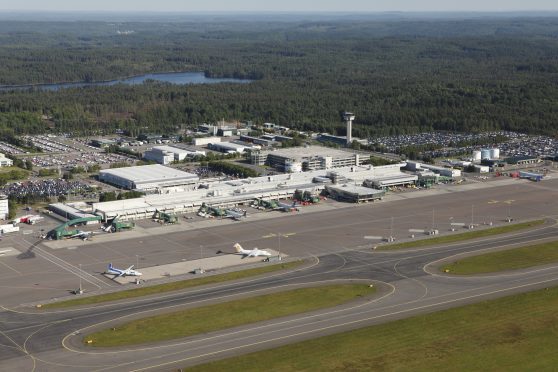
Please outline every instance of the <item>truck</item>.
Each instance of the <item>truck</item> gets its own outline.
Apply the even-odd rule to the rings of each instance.
[[[18,232],[20,228],[14,224],[7,224],[3,225],[0,225],[0,233],[3,234],[14,232]]]
[[[174,224],[178,223],[178,217],[174,214],[161,211],[157,210],[154,215],[153,218],[156,220],[165,224]]]
[[[260,209],[270,209],[275,210],[279,208],[277,201],[273,200],[267,200],[256,198],[252,204],[252,208],[253,207]]]
[[[209,216],[222,217],[226,215],[227,214],[225,210],[221,208],[217,207],[210,206],[205,203],[203,203],[200,207],[198,211],[198,215],[204,217]]]
[[[297,189],[293,195],[293,199],[300,202],[304,205],[309,204],[316,204],[320,202],[320,200],[319,196],[315,195],[309,191],[303,191],[299,189]]]

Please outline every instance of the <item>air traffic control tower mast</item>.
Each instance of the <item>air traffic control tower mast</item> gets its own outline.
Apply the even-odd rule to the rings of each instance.
[[[344,112],[343,115],[343,119],[346,123],[347,135],[346,134],[347,145],[350,146],[352,142],[352,123],[355,119],[355,115],[352,113],[348,112]]]

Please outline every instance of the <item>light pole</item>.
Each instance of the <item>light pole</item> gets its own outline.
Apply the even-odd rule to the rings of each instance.
[[[136,253],[135,257],[136,255],[136,269],[139,269],[139,257]]]
[[[82,294],[83,293],[82,284],[82,266],[83,265],[79,264],[79,285],[78,294]]]
[[[281,233],[278,233],[278,255],[280,258],[281,244]]]
[[[511,213],[511,208],[512,200],[504,202],[507,204],[507,221],[508,223],[512,222]]]

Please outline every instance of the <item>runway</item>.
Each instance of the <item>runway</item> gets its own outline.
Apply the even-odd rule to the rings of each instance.
[[[539,229],[510,237],[489,239],[478,243],[464,243],[442,248],[386,253],[353,250],[324,255],[300,270],[272,277],[227,284],[205,289],[195,290],[93,308],[38,315],[5,311],[1,313],[1,364],[13,370],[31,370],[34,364],[37,370],[165,370],[262,349],[333,333],[488,299],[558,284],[558,266],[524,270],[503,276],[492,276],[461,278],[427,273],[423,268],[429,263],[454,254],[496,247],[506,244],[519,244],[539,239],[556,238],[557,229],[553,224]],[[351,279],[374,283],[383,287],[378,297],[369,301],[353,303],[338,308],[319,311],[197,336],[156,345],[113,350],[100,350],[80,345],[82,334],[98,327],[109,327],[114,323],[165,311],[170,311],[189,306],[196,306],[243,296],[263,294],[271,291],[308,283]]]
[[[499,274],[471,277],[455,277],[442,274],[431,264],[460,253],[483,251],[553,239],[558,236],[558,230],[552,218],[542,227],[519,233],[433,248],[388,252],[373,250],[362,237],[372,231],[385,231],[390,228],[385,212],[388,208],[401,224],[399,235],[420,216],[433,213],[420,206],[448,203],[448,210],[438,212],[445,217],[466,215],[469,208],[456,209],[455,205],[475,199],[478,216],[488,216],[495,207],[486,201],[516,199],[526,218],[555,214],[558,208],[553,190],[537,189],[533,199],[517,191],[537,188],[537,184],[522,184],[482,195],[482,205],[478,195],[463,192],[455,202],[438,196],[431,201],[414,198],[400,206],[395,203],[304,214],[278,220],[256,221],[189,232],[188,244],[199,249],[198,243],[203,241],[208,251],[228,246],[231,240],[241,240],[245,246],[256,245],[262,248],[273,242],[290,255],[306,258],[306,265],[293,271],[240,281],[83,309],[39,312],[26,308],[6,306],[0,313],[0,365],[10,370],[66,371],[169,370],[361,327],[558,284],[558,264]],[[302,285],[351,280],[377,285],[380,289],[377,297],[364,301],[357,301],[340,307],[253,324],[158,344],[108,350],[81,346],[81,340],[84,333],[132,319],[169,311],[283,290]],[[176,243],[185,237],[179,233],[164,238]],[[504,208],[498,207],[499,218],[506,216]],[[75,266],[70,254],[63,261]],[[45,256],[53,253],[44,248]],[[278,241],[281,233],[286,236]]]

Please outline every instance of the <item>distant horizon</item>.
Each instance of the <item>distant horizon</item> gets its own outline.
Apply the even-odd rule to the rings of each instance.
[[[17,13],[40,13],[45,12],[57,14],[79,13],[94,14],[112,14],[116,13],[123,14],[155,13],[164,14],[232,14],[328,14],[352,14],[356,15],[369,14],[458,14],[462,13],[469,14],[500,14],[543,13],[549,12],[552,13],[558,13],[558,9],[536,9],[514,10],[384,10],[380,11],[366,10],[362,11],[356,10],[323,10],[319,11],[303,10],[130,10],[63,10],[41,9],[0,9],[2,12]]]
[[[477,13],[488,12],[492,13],[513,12],[537,12],[558,11],[558,3],[554,0],[531,0],[527,3],[523,0],[469,0],[465,2],[453,0],[423,0],[419,2],[415,0],[321,0],[317,2],[313,0],[284,0],[280,1],[242,0],[206,0],[202,2],[190,0],[159,0],[155,2],[151,0],[97,0],[93,2],[77,2],[73,0],[50,0],[45,4],[45,0],[23,0],[15,1],[5,0],[0,3],[0,11],[21,12],[84,12],[107,13],[121,12],[132,13],[154,12],[161,13],[251,13],[361,13],[390,13],[397,12],[420,13],[470,12]]]

